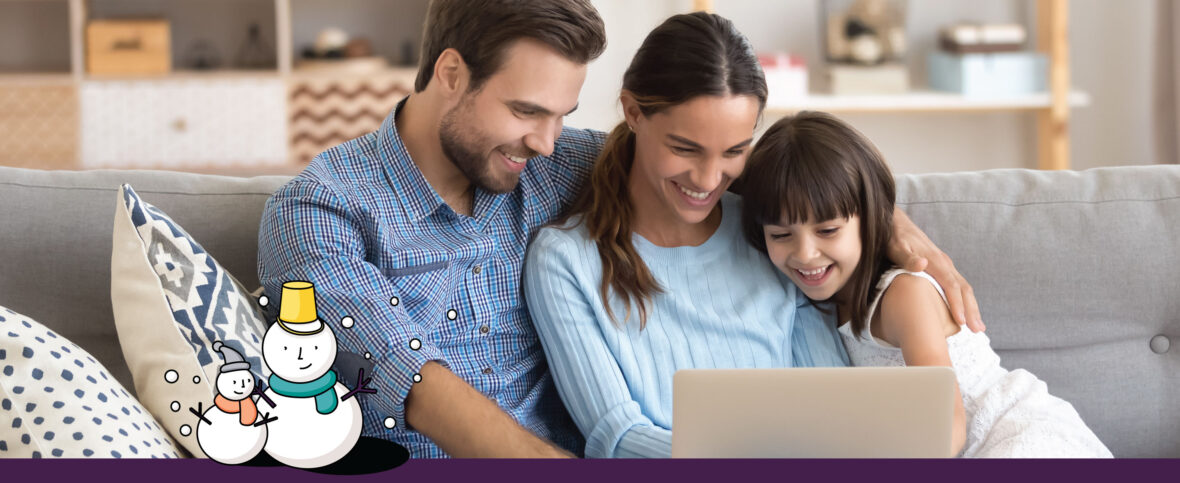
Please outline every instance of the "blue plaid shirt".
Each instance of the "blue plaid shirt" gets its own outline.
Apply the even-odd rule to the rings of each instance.
[[[329,149],[315,158],[306,170],[278,190],[266,204],[259,235],[259,275],[271,300],[276,300],[284,281],[307,280],[315,283],[318,315],[334,329],[342,350],[370,355],[375,364],[371,386],[379,393],[360,397],[363,413],[363,434],[395,441],[408,448],[413,457],[445,457],[445,453],[428,438],[406,425],[404,402],[422,365],[436,360],[493,400],[525,428],[579,455],[584,442],[557,394],[537,334],[522,299],[521,274],[527,242],[541,226],[552,220],[574,199],[605,139],[601,132],[564,128],[551,155],[530,160],[513,192],[498,195],[476,189],[472,217],[458,214],[447,205],[414,165],[393,122],[403,100],[377,131]],[[356,322],[346,329],[339,322],[348,315]]]

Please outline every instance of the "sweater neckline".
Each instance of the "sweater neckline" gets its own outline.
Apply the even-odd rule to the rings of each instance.
[[[738,196],[732,193],[726,192],[722,196],[719,202],[722,212],[722,219],[717,228],[704,243],[694,246],[663,247],[656,245],[637,233],[632,232],[632,241],[637,251],[646,263],[664,265],[682,265],[688,262],[702,262],[714,259],[729,252],[729,242],[739,230],[737,224],[740,220],[740,209]]]

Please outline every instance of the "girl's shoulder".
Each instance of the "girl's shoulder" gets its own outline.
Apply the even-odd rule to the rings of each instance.
[[[891,269],[883,275],[878,285],[880,291],[879,304],[876,311],[879,318],[879,328],[885,339],[895,341],[905,335],[917,332],[935,331],[949,337],[960,329],[951,316],[943,290],[933,277],[924,272],[911,272],[900,269]]]

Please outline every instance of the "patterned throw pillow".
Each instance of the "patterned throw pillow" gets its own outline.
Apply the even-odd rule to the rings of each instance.
[[[217,371],[224,361],[212,348],[213,342],[219,340],[236,350],[249,362],[257,380],[266,380],[270,373],[261,358],[261,340],[266,328],[262,311],[257,301],[187,233],[166,214],[141,199],[129,185],[122,185],[114,223],[112,262],[112,303],[119,339],[141,402],[150,410],[176,440],[195,456],[204,457],[193,433],[197,419],[187,408],[208,407],[213,401]]]
[[[179,458],[175,444],[147,411],[88,352],[33,320],[0,306],[0,389],[0,458],[80,457],[125,458]]]

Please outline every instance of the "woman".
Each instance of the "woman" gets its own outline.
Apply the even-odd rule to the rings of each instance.
[[[683,368],[752,368],[847,365],[847,357],[830,320],[817,310],[742,237],[740,199],[726,190],[743,170],[767,93],[765,81],[750,44],[726,18],[701,12],[671,17],[648,35],[625,74],[621,99],[626,119],[610,133],[587,186],[564,220],[539,232],[529,250],[525,266],[525,295],[563,401],[587,440],[586,457],[666,457],[670,455],[673,373]],[[929,243],[911,224],[904,226],[892,251],[900,263],[910,262],[905,246]]]

